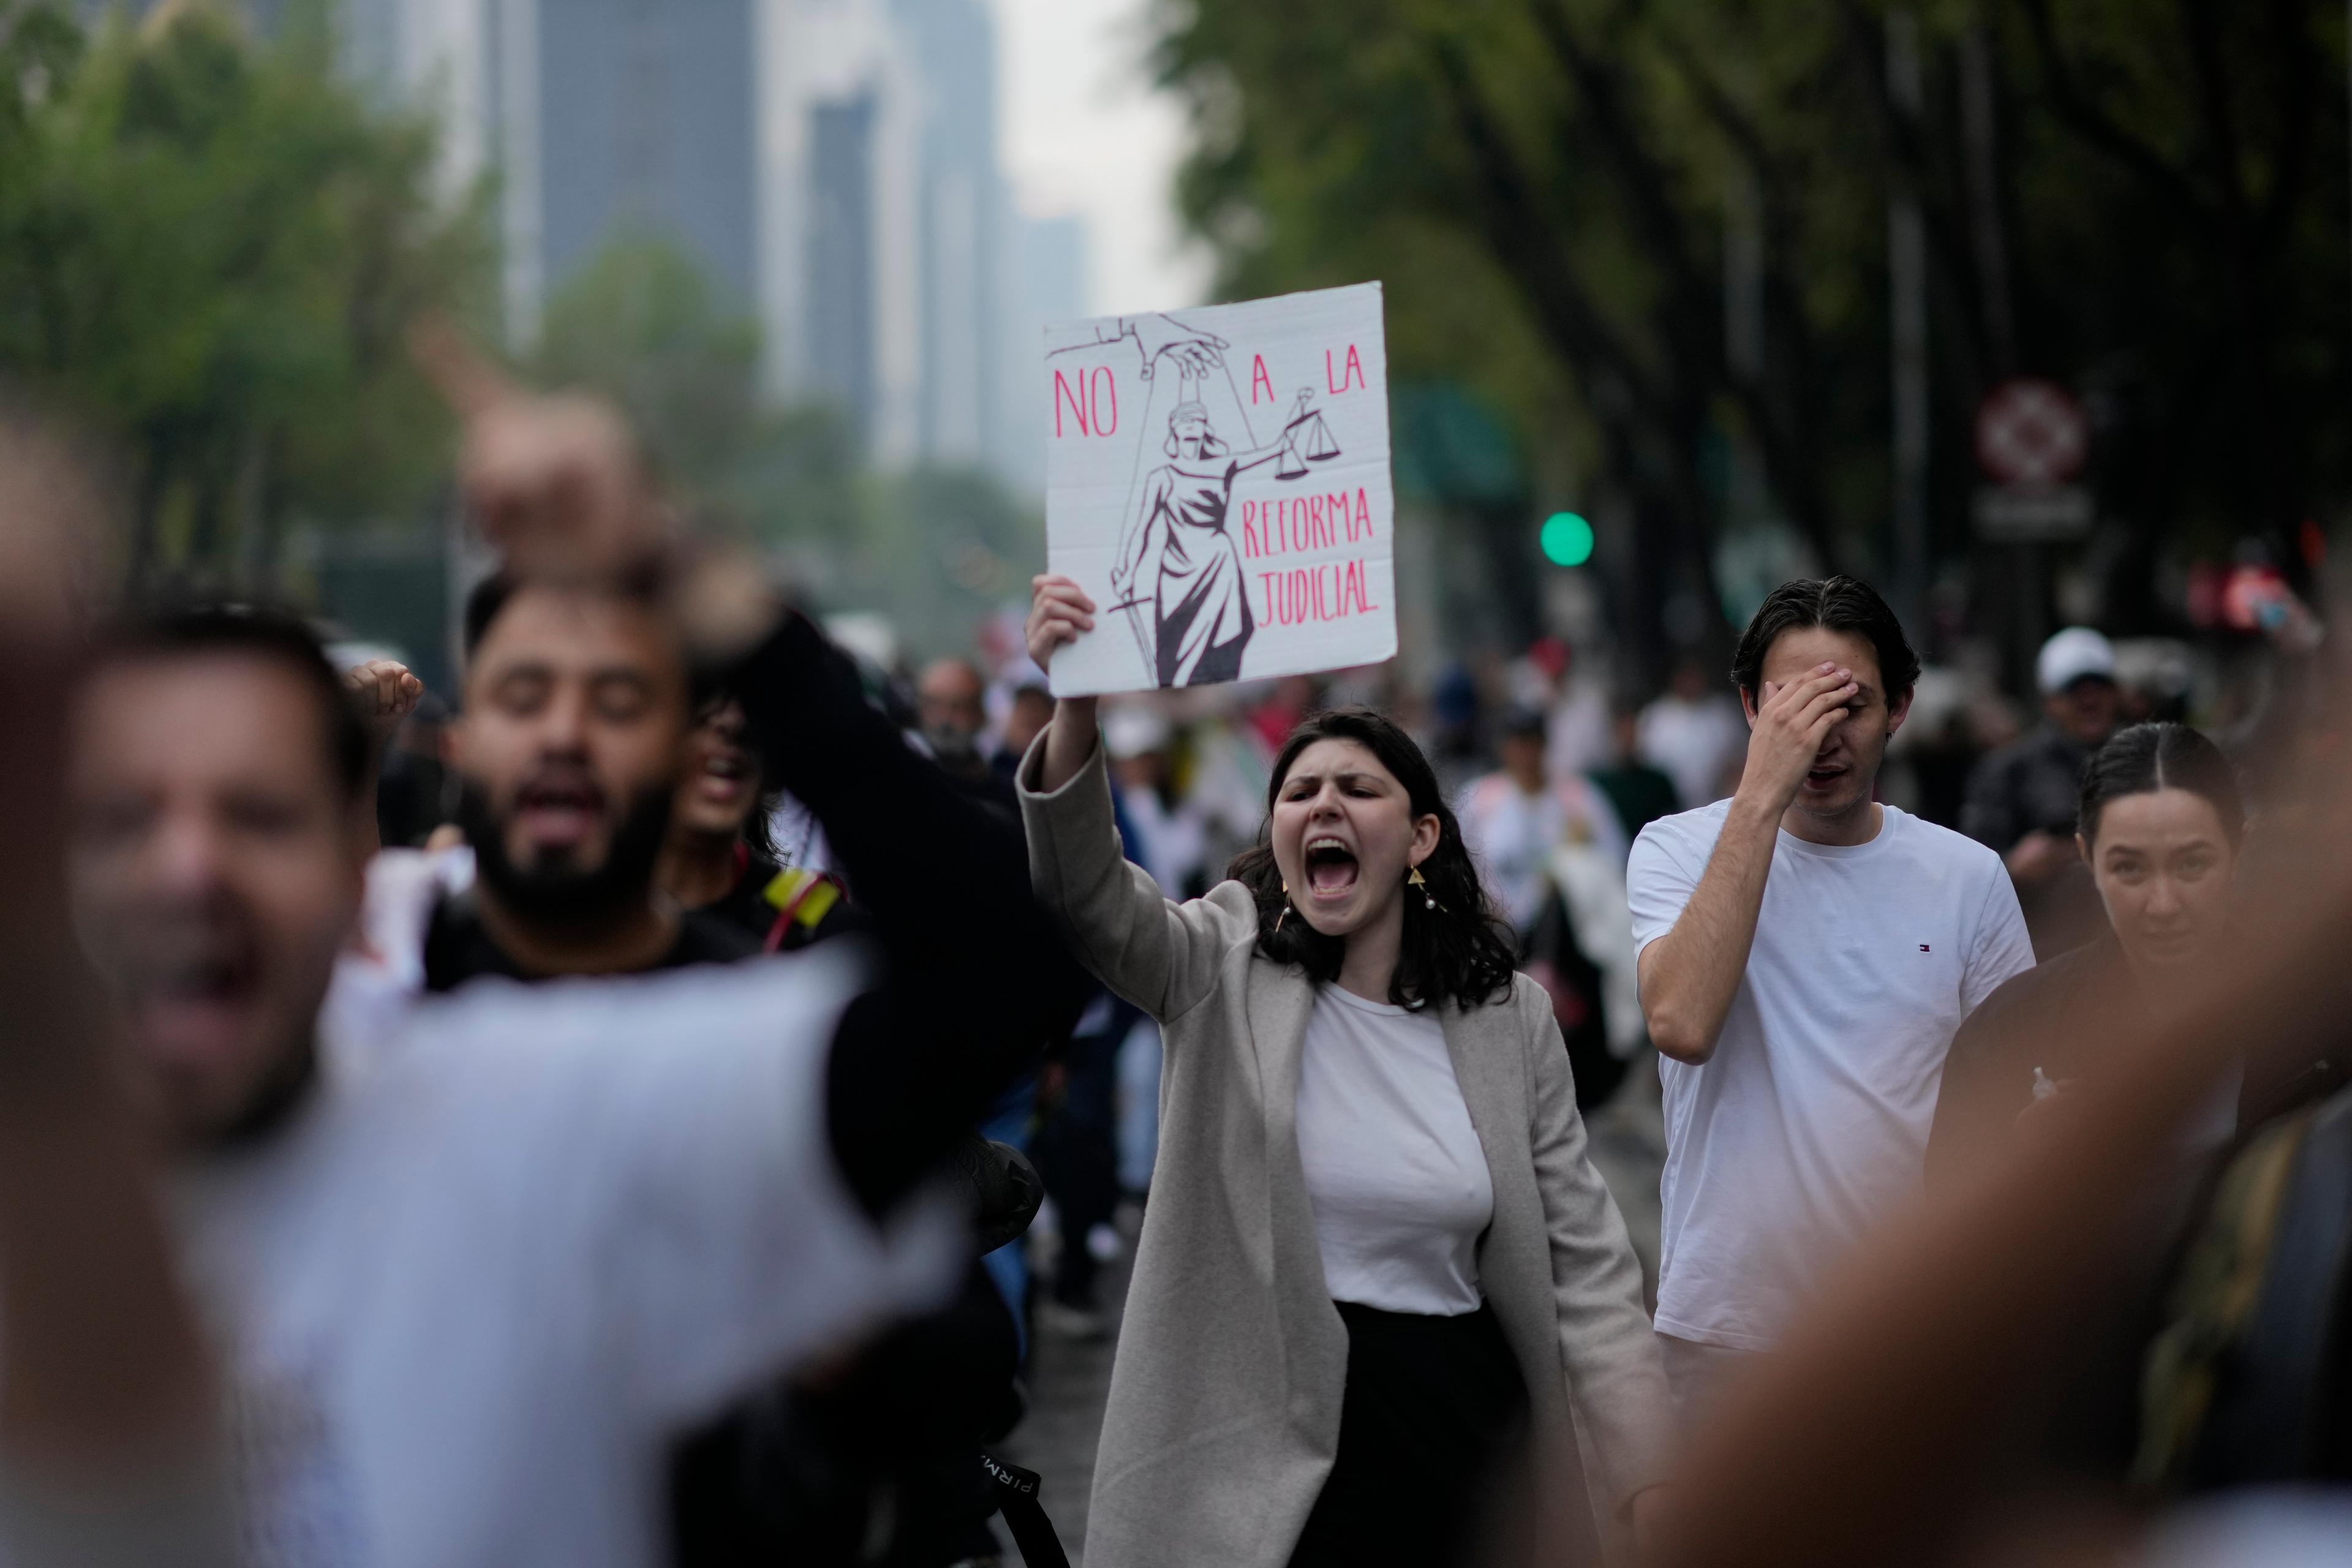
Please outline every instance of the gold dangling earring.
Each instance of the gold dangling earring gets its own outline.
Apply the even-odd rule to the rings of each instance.
[[[1288,894],[1286,880],[1281,884],[1285,901],[1283,910],[1278,915],[1275,931],[1278,932],[1291,910]]]
[[[1411,871],[1407,879],[1408,886],[1421,888],[1423,891],[1426,908],[1433,911],[1438,910],[1439,906],[1433,894],[1429,892],[1426,881],[1418,867],[1414,867]]]

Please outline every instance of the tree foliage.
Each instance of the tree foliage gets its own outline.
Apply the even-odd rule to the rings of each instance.
[[[193,3],[166,8],[137,29],[114,15],[86,35],[58,5],[0,2],[0,368],[115,436],[127,456],[134,498],[133,572],[267,580],[289,520],[378,517],[415,508],[446,465],[447,423],[404,353],[404,326],[422,309],[483,315],[492,253],[480,200],[448,200],[436,187],[436,138],[425,120],[379,115],[337,74],[323,6],[296,10],[266,44],[254,42],[227,9]]]
[[[757,319],[721,301],[695,259],[668,239],[648,233],[625,233],[610,241],[548,300],[534,366],[546,384],[597,387],[618,402],[670,480],[698,489],[728,487],[758,438],[760,333]]]
[[[1161,71],[1190,100],[1200,141],[1181,184],[1186,216],[1222,258],[1223,288],[1237,296],[1370,276],[1386,279],[1398,374],[1458,379],[1511,414],[1548,462],[1549,485],[1596,503],[1627,637],[1654,659],[1666,638],[1657,611],[1677,595],[1716,605],[1716,547],[1743,507],[1735,454],[1762,477],[1761,512],[1791,527],[1823,562],[1867,571],[1885,566],[1891,486],[1888,203],[1906,191],[1920,202],[1928,242],[1935,543],[1947,567],[1969,563],[1969,416],[1989,387],[2020,371],[2055,376],[2089,397],[2098,429],[2095,486],[2142,573],[2156,550],[2251,532],[2277,540],[2346,490],[2347,225],[2342,6],[2314,0],[1920,0],[1901,13],[1918,26],[1916,108],[1889,84],[1889,6],[1858,0],[1795,6],[1758,0],[1162,0]]]

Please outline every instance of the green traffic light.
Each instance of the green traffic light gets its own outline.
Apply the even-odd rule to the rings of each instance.
[[[1543,522],[1540,533],[1540,549],[1549,561],[1564,567],[1580,566],[1591,559],[1594,547],[1594,532],[1588,521],[1577,513],[1563,511],[1552,515]]]

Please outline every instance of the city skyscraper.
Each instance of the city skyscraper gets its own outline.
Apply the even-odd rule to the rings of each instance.
[[[1045,402],[1041,395],[1044,332],[1046,327],[1088,315],[1087,229],[1083,219],[1075,216],[1017,219],[1012,331],[999,366],[999,404],[1007,430],[1003,474],[1030,493],[1043,493],[1045,476]]]
[[[841,405],[876,461],[979,463],[1030,490],[1042,487],[1042,416],[1034,409],[1039,325],[1083,312],[1082,242],[1075,219],[1032,224],[1017,214],[998,155],[997,29],[986,0],[338,0],[339,51],[353,79],[388,102],[429,110],[444,128],[443,179],[453,198],[487,174],[496,179],[507,327],[518,348],[533,341],[547,296],[616,237],[665,237],[696,258],[719,292],[761,323],[766,391],[779,401],[823,396]],[[246,12],[266,32],[283,0],[247,0]]]
[[[695,256],[722,293],[747,309],[756,296],[758,268],[755,0],[541,0],[538,46],[541,236],[545,276],[557,279],[573,271],[618,234],[642,230],[671,237]]]

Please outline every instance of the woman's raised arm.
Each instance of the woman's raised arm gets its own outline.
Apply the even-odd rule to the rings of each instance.
[[[1205,899],[1180,904],[1164,898],[1149,874],[1124,858],[1114,820],[1108,773],[1098,738],[1094,697],[1058,699],[1054,720],[1023,763],[1017,783],[1028,831],[1032,886],[1040,902],[1055,916],[1081,964],[1113,990],[1161,1020],[1186,1010],[1213,984],[1216,961],[1244,931],[1232,914]],[[1056,648],[1093,626],[1093,602],[1073,581],[1047,574],[1035,580],[1028,633],[1030,654],[1043,668]]]

